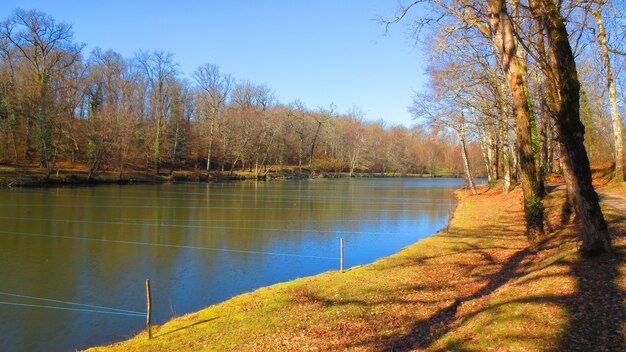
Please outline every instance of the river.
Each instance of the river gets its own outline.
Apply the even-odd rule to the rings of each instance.
[[[371,263],[445,227],[453,201],[452,190],[465,184],[462,179],[398,178],[358,178],[347,179],[199,184],[178,184],[21,189],[0,189],[0,351],[67,351],[126,339],[145,328],[145,306],[145,279],[150,278],[153,298],[153,319],[157,324],[259,287],[339,268],[340,237],[345,239],[345,267]]]

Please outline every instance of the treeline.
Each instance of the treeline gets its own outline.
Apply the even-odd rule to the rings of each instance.
[[[152,173],[171,172],[180,168],[230,173],[236,170],[244,170],[262,176],[279,166],[290,165],[309,172],[386,173],[462,173],[457,137],[444,130],[419,127],[386,126],[384,122],[367,122],[357,107],[348,113],[338,114],[333,106],[312,110],[297,101],[287,105],[278,103],[271,89],[265,85],[234,79],[231,75],[222,73],[216,65],[206,64],[198,68],[190,79],[182,78],[172,54],[163,51],[141,52],[129,59],[113,51],[96,50],[84,57],[82,44],[74,43],[71,28],[38,11],[17,10],[1,24],[0,35],[0,161],[13,164],[37,164],[51,172],[60,160],[89,164],[90,178],[102,170],[117,170],[122,179],[130,166]],[[481,169],[480,151],[475,144],[472,155],[474,167]]]
[[[625,5],[621,0],[605,1],[506,0],[462,1],[433,0],[429,1],[411,1],[401,7],[396,18],[387,21],[388,25],[413,15],[411,25],[420,37],[425,38],[430,49],[430,88],[416,96],[412,112],[436,125],[444,126],[457,133],[462,149],[471,138],[480,141],[490,181],[503,178],[505,191],[519,184],[523,191],[528,235],[530,242],[541,242],[544,237],[544,218],[542,201],[545,191],[545,174],[557,171],[562,172],[567,186],[569,206],[583,225],[581,251],[589,255],[611,251],[610,238],[591,180],[590,160],[614,162],[614,180],[624,182],[622,121],[619,108],[624,108],[625,27]],[[464,166],[466,177],[471,181],[473,173],[471,164],[466,162]]]

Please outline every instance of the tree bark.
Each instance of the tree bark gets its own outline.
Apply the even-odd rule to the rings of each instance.
[[[543,219],[544,215],[534,157],[531,138],[531,119],[524,79],[524,73],[519,61],[517,54],[515,39],[513,33],[513,24],[508,12],[505,0],[487,0],[490,13],[490,22],[494,41],[501,57],[503,68],[513,99],[513,110],[516,122],[516,144],[519,160],[521,185],[524,195],[524,204],[526,223],[526,232],[528,239],[532,242],[536,242],[543,237]]]
[[[580,98],[580,86],[577,74],[575,59],[568,39],[568,35],[565,24],[558,7],[552,0],[539,0],[539,15],[542,16],[548,38],[548,53],[555,59],[550,61],[550,67],[555,78],[557,91],[557,125],[559,129],[561,142],[567,157],[565,161],[570,167],[572,180],[571,191],[574,198],[574,206],[577,216],[583,221],[583,227],[581,252],[586,255],[594,255],[607,252],[612,252],[610,236],[599,203],[599,198],[593,187],[591,171],[588,157],[584,145],[584,126],[580,120],[579,110]]]

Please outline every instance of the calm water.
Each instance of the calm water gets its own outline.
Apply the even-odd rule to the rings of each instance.
[[[453,201],[451,191],[463,185],[462,179],[386,178],[382,179],[351,179],[253,183],[192,184],[0,190],[0,351],[66,351],[128,338],[145,328],[145,317],[59,309],[72,308],[113,312],[102,308],[66,305],[59,300],[145,312],[145,278],[151,279],[154,300],[153,319],[159,323],[259,287],[335,269],[339,266],[339,238],[344,236],[346,267],[369,263],[378,258],[389,255],[445,226]],[[54,301],[37,300],[32,297],[49,299]]]

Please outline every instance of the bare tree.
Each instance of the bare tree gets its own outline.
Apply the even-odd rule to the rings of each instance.
[[[548,40],[547,46],[549,53],[553,58],[550,62],[550,70],[555,82],[557,100],[556,113],[556,119],[559,129],[561,142],[565,153],[567,166],[571,171],[569,175],[573,180],[569,186],[574,198],[574,207],[578,216],[582,219],[583,225],[582,243],[581,250],[584,254],[593,255],[612,251],[611,242],[606,223],[599,205],[599,199],[593,187],[589,160],[584,145],[584,127],[580,120],[580,86],[574,56],[569,41],[568,33],[558,5],[551,0],[537,0],[534,4],[533,10],[537,16],[541,17]]]
[[[136,59],[142,69],[145,76],[149,84],[150,94],[150,109],[152,117],[155,122],[153,157],[156,175],[158,174],[162,163],[161,156],[161,152],[163,133],[166,118],[171,106],[171,96],[169,91],[169,87],[177,74],[177,65],[173,60],[173,54],[162,51],[156,51],[151,53],[143,51],[137,54]]]
[[[616,84],[613,72],[613,67],[610,55],[611,49],[609,46],[607,31],[603,18],[603,13],[608,6],[606,0],[591,0],[582,2],[584,8],[592,14],[596,22],[597,28],[595,32],[597,41],[600,48],[600,52],[604,65],[607,89],[608,89],[611,114],[611,118],[613,129],[613,133],[615,168],[615,172],[614,179],[618,182],[624,182],[624,152],[622,128],[622,122],[619,115]]]
[[[42,12],[34,10],[27,11],[18,9],[13,15],[3,22],[0,31],[0,40],[6,45],[1,45],[0,49],[7,54],[14,49],[19,58],[28,63],[29,70],[33,74],[28,78],[34,82],[34,95],[31,97],[34,109],[30,113],[29,119],[36,122],[39,134],[39,146],[41,166],[47,168],[50,174],[55,152],[53,142],[53,130],[56,125],[55,99],[52,89],[51,80],[59,76],[81,58],[81,51],[84,45],[73,43],[73,35],[71,26],[63,23],[58,23],[50,16]]]
[[[207,115],[208,127],[207,163],[206,168],[208,172],[210,169],[216,123],[218,117],[226,103],[233,83],[233,78],[229,75],[224,75],[220,74],[218,66],[213,64],[204,64],[198,68],[194,74],[194,79],[203,93],[203,100],[207,105],[209,110]]]

